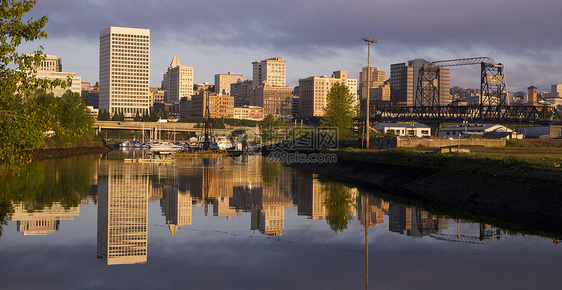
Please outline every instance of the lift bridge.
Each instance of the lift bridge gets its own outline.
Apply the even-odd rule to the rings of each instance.
[[[526,105],[516,106],[507,104],[507,90],[504,65],[497,63],[491,58],[485,57],[472,58],[436,61],[420,68],[413,106],[376,106],[371,118],[375,121],[414,121],[431,123],[432,122],[460,122],[465,121],[476,122],[528,123],[545,123],[560,122],[561,113],[551,106],[534,106]],[[449,94],[441,95],[439,90],[440,78],[440,70],[445,67],[472,65],[481,65],[481,74],[479,104],[467,106],[456,106],[446,105],[449,101]]]

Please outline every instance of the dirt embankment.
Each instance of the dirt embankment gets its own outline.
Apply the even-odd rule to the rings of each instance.
[[[46,141],[43,147],[33,151],[33,156],[35,160],[39,160],[51,158],[60,158],[78,155],[88,154],[103,153],[108,152],[116,148],[111,144],[106,144],[101,140],[84,141],[74,142],[65,142],[58,140],[46,140]]]
[[[51,158],[61,158],[79,155],[100,153],[105,153],[114,149],[106,146],[101,146],[99,147],[86,147],[64,148],[54,148],[38,149],[34,151],[33,155],[35,160],[41,160]]]
[[[429,157],[423,156],[403,158],[392,162],[395,156],[385,156],[384,152],[371,155],[361,153],[339,152],[336,164],[291,164],[292,167],[314,172],[364,187],[384,191],[390,194],[408,198],[425,204],[452,207],[471,216],[481,216],[488,220],[496,220],[509,223],[522,231],[562,237],[562,171],[538,169],[516,162],[507,162],[469,158],[461,158],[452,162],[441,157]]]

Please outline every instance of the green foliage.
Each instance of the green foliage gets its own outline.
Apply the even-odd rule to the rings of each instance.
[[[324,126],[337,127],[339,136],[342,139],[347,139],[353,137],[353,133],[350,129],[353,124],[353,117],[356,115],[358,108],[355,104],[355,98],[346,85],[340,83],[336,83],[331,88],[327,96],[327,104],[324,110],[324,116],[322,120],[322,125]]]
[[[96,158],[92,156],[78,156],[71,158],[45,160],[41,162],[35,162],[25,168],[26,169],[17,176],[3,172],[2,174],[2,182],[0,182],[0,237],[2,232],[2,225],[6,225],[6,217],[13,212],[12,203],[23,204],[26,211],[31,212],[40,211],[50,207],[55,203],[61,203],[64,208],[68,209],[79,206],[81,199],[89,190],[91,185],[91,181],[95,173],[94,169],[96,165]]]
[[[397,137],[397,136],[394,130],[389,130],[385,133],[379,132],[380,133],[371,134],[371,137]]]
[[[205,122],[205,118],[203,117],[185,117],[180,119],[176,122],[181,123],[203,123]]]
[[[276,135],[277,129],[283,125],[283,123],[279,121],[275,120],[274,116],[272,114],[268,114],[260,125],[260,131],[262,136],[262,140],[265,142],[276,141]]]
[[[89,110],[78,93],[74,93],[69,90],[60,98],[59,103],[60,111],[59,119],[60,129],[55,131],[57,135],[62,136],[78,138],[83,138],[89,140],[93,138],[94,134],[93,125],[94,121]]]
[[[111,117],[111,121],[124,121],[125,119],[124,115],[123,113],[119,113],[115,112],[113,116]]]
[[[211,122],[213,130],[214,129],[225,129],[225,125],[223,120],[218,118],[213,118]]]
[[[327,183],[325,189],[326,195],[324,203],[326,207],[327,217],[326,216],[327,222],[332,230],[336,232],[346,230],[350,221],[351,221],[355,211],[355,205],[353,196],[350,188],[342,184],[336,183]]]
[[[38,103],[30,101],[28,95],[32,94],[37,88],[49,89],[58,86],[65,87],[70,81],[40,79],[36,78],[36,72],[34,68],[40,65],[45,56],[42,52],[42,47],[30,54],[21,54],[17,52],[17,48],[23,41],[27,42],[46,37],[46,33],[42,30],[47,22],[47,17],[42,17],[38,20],[30,19],[25,22],[22,19],[25,13],[29,12],[37,1],[31,0],[23,0],[19,1],[7,0],[2,2],[0,10],[1,23],[0,28],[0,130],[0,162],[12,170],[17,172],[20,166],[27,164],[31,161],[30,149],[38,148],[42,144],[46,125],[52,120],[52,116],[43,113]]]
[[[98,115],[97,119],[100,121],[109,121],[111,118],[110,113],[106,110],[104,109],[98,113]]]

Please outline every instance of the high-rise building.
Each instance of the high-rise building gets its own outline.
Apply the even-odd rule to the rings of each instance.
[[[216,118],[234,118],[234,97],[230,96],[226,96],[218,95],[206,91],[202,91],[198,94],[193,96],[191,102],[191,116],[205,117]],[[209,109],[209,116],[207,116],[207,105]]]
[[[529,86],[531,87],[528,87],[528,92],[527,97],[528,95],[527,101],[527,105],[530,106],[536,106],[538,105],[537,92],[537,87],[533,86]]]
[[[275,86],[286,87],[286,62],[284,58],[278,57],[274,57],[260,61],[256,61],[252,63],[253,67],[253,75],[252,86],[257,87],[265,82],[269,85]]]
[[[250,105],[262,107],[263,109],[263,114],[266,116],[270,114],[274,116],[277,120],[290,121],[292,118],[292,106],[293,88],[289,87],[285,87],[271,86],[266,83],[252,89],[250,101]]]
[[[64,88],[59,86],[60,87],[54,87],[46,90],[49,93],[53,93],[57,97],[61,97],[68,89],[75,93],[81,94],[81,77],[76,75],[76,73],[72,72],[62,72],[62,59],[54,55],[46,55],[44,60],[42,60],[39,66],[32,67],[36,70],[36,77],[44,79],[66,81],[70,78],[71,82],[70,87],[68,86]]]
[[[41,71],[58,72],[62,72],[62,59],[58,58],[54,55],[46,55],[45,59],[41,61],[41,64],[37,67],[36,68],[38,72]]]
[[[228,74],[216,74],[215,77],[215,93],[219,95],[232,95],[231,92],[231,85],[239,82],[243,82],[244,80],[244,76],[242,75],[233,74],[232,72],[228,72]]]
[[[232,83],[231,86],[230,91],[230,95],[236,98],[239,98],[245,100],[249,100],[252,87],[252,80],[246,80],[244,81],[240,81],[236,83]]]
[[[57,79],[63,81],[67,81],[69,77],[71,81],[70,87],[54,87],[46,91],[52,93],[57,97],[61,97],[68,90],[74,93],[81,95],[81,77],[76,75],[76,73],[72,72],[45,71],[38,71],[36,76],[39,78],[44,78],[49,80],[53,80]]]
[[[562,83],[559,84],[551,85],[551,91],[550,98],[562,98]]]
[[[163,88],[165,91],[164,102],[169,103],[179,103],[181,98],[186,98],[189,100],[193,94],[193,67],[189,67],[185,65],[181,65],[176,55],[175,55],[172,60],[166,72],[163,77]]]
[[[359,75],[359,99],[365,99],[367,94],[367,88],[377,88],[383,84],[385,80],[385,72],[375,67],[371,67],[371,73],[369,77],[370,86],[368,86],[367,81],[367,75],[368,67],[364,67]]]
[[[96,82],[96,85],[92,87],[89,82],[82,82],[81,85],[81,95],[84,102],[87,106],[91,106],[97,109],[99,108],[99,88]]]
[[[122,113],[127,117],[134,117],[138,112],[139,115],[148,114],[150,105],[149,85],[150,63],[150,30],[146,29],[115,27],[110,27],[100,31],[100,55],[99,76],[100,94],[99,98],[100,104],[100,110],[106,110],[111,114]]]
[[[416,106],[415,100],[418,87],[418,81],[420,69],[424,66],[429,65],[429,61],[422,59],[415,59],[404,63],[391,64],[391,69],[390,85],[391,93],[391,101],[394,105],[405,106]],[[439,68],[439,80],[438,87],[440,99],[438,103],[442,106],[446,105],[450,102],[449,91],[449,69],[445,68]]]
[[[335,71],[331,77],[323,76],[314,76],[299,80],[299,117],[320,117],[324,115],[324,109],[327,104],[327,95],[332,86],[336,83],[344,83],[349,89],[350,93],[354,95],[354,99],[357,100],[357,80],[347,78],[347,71]]]

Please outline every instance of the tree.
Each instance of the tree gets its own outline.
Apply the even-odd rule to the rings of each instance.
[[[274,116],[272,114],[268,114],[260,125],[260,130],[262,137],[263,142],[276,141],[276,132],[278,128],[282,125],[282,122],[275,120]]]
[[[465,92],[466,91],[462,88],[458,86],[455,86],[450,89],[450,94],[455,95],[455,94],[461,96],[463,96]]]
[[[47,116],[41,111],[35,102],[30,102],[26,96],[38,88],[48,89],[57,86],[65,87],[69,81],[41,79],[37,78],[34,67],[38,67],[45,56],[40,47],[31,54],[21,54],[16,51],[17,47],[24,41],[28,42],[47,37],[47,33],[42,30],[48,20],[46,16],[42,17],[38,20],[30,19],[26,22],[21,21],[24,14],[30,11],[37,0],[3,0],[0,9],[0,66],[0,133],[0,162],[13,171],[18,172],[20,166],[30,163],[32,158],[30,149],[38,148],[43,141]]]
[[[61,132],[63,136],[76,137],[91,139],[94,134],[92,127],[94,121],[89,110],[78,93],[74,93],[69,90],[60,98],[59,103],[60,111],[59,122],[61,126]]]
[[[324,116],[322,120],[323,126],[335,127],[338,131],[339,137],[343,139],[347,139],[353,135],[353,133],[350,129],[353,124],[353,117],[356,115],[358,108],[356,104],[354,95],[350,92],[348,87],[344,84],[336,83],[331,88],[327,96],[327,104],[324,110]]]
[[[324,202],[326,209],[327,216],[326,219],[331,229],[335,232],[346,230],[354,214],[355,207],[354,199],[351,190],[343,184],[327,183],[325,188],[326,196]]]

